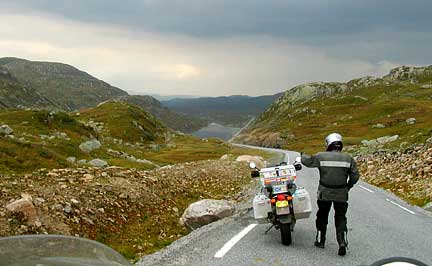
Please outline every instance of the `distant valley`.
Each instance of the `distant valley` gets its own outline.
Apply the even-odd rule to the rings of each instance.
[[[264,96],[253,97],[249,96],[239,95],[216,97],[213,98],[207,97],[184,99],[174,99],[166,101],[162,101],[162,104],[174,111],[198,117],[210,123],[215,123],[230,127],[236,127],[241,128],[253,117],[257,116],[267,109],[272,103],[282,95],[280,92],[279,94]]]

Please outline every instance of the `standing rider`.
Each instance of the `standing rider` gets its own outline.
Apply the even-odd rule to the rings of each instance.
[[[342,136],[336,133],[332,133],[325,138],[326,152],[321,152],[311,156],[302,153],[301,162],[308,167],[316,167],[319,169],[320,177],[317,199],[318,208],[316,222],[317,233],[316,237],[315,246],[320,248],[324,248],[326,236],[326,232],[328,221],[328,217],[332,204],[335,211],[335,223],[337,240],[339,245],[339,249],[338,254],[343,257],[346,253],[346,249],[348,244],[347,237],[347,220],[346,215],[348,207],[348,192],[359,179],[359,174],[354,159],[349,155],[341,152],[343,147]]]

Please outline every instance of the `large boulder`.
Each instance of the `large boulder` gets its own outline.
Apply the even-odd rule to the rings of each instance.
[[[6,209],[13,214],[18,215],[29,225],[38,227],[41,225],[38,217],[36,209],[32,202],[31,198],[27,197],[24,197],[20,199],[12,202],[10,204],[6,205]]]
[[[187,208],[180,219],[180,224],[187,227],[191,229],[195,229],[218,220],[229,216],[234,213],[234,207],[228,201],[222,200],[205,199],[200,201],[193,203]]]
[[[9,125],[1,125],[0,128],[0,135],[11,135],[13,133],[13,129],[8,126]]]
[[[92,152],[92,151],[100,148],[101,147],[101,143],[96,139],[92,139],[92,140],[87,141],[80,144],[79,147],[83,152],[88,153]]]
[[[254,162],[258,168],[265,168],[266,166],[266,164],[263,158],[259,156],[243,155],[242,155],[236,158],[237,163],[238,162],[248,162],[246,163]]]

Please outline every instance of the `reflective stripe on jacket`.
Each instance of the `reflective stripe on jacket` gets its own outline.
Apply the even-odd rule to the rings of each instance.
[[[359,174],[354,160],[350,155],[340,152],[332,151],[330,152],[322,152],[312,156],[302,154],[302,164],[308,167],[316,167],[319,169],[320,177],[320,184],[318,190],[318,199],[327,201],[348,202],[348,192],[359,179]]]

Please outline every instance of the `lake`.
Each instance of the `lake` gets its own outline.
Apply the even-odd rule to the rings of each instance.
[[[202,138],[208,138],[212,137],[219,138],[225,140],[229,140],[236,133],[240,130],[240,128],[234,127],[227,127],[216,123],[212,123],[208,125],[208,126],[197,131],[192,133],[192,135]]]

